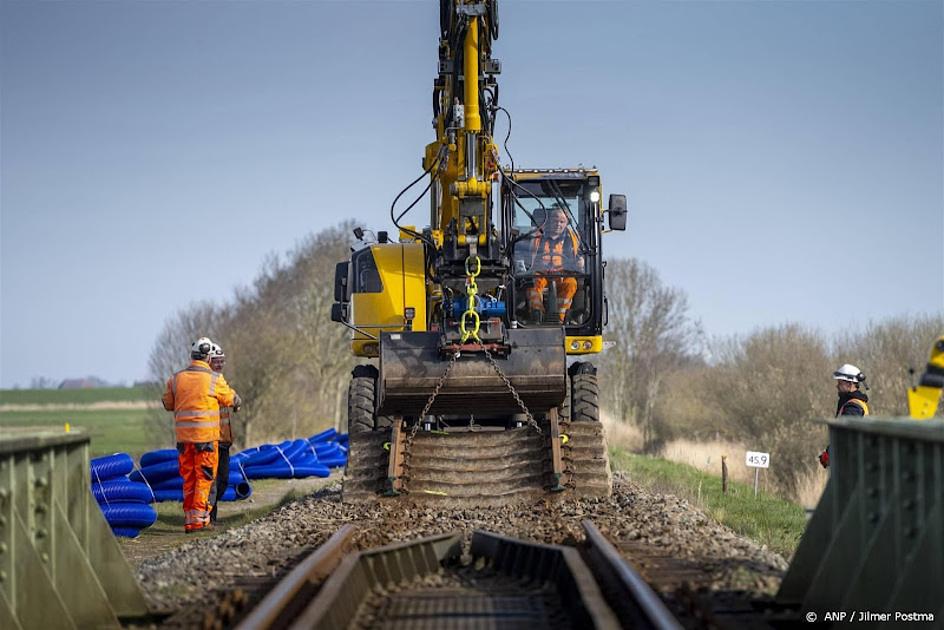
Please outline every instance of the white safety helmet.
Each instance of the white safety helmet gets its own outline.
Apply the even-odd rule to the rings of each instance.
[[[210,359],[217,358],[225,358],[225,354],[221,346],[213,342],[209,355]]]
[[[833,373],[833,380],[842,380],[858,384],[864,382],[866,379],[865,375],[855,366],[851,364],[844,364]]]
[[[196,359],[204,359],[208,358],[212,349],[215,344],[207,337],[202,337],[194,341],[191,347],[191,358]]]

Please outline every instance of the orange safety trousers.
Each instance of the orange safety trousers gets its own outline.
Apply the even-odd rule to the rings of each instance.
[[[210,494],[213,487],[216,475],[218,460],[217,442],[196,443],[177,443],[179,472],[183,479],[183,508],[185,516],[185,531],[189,532],[202,529],[210,524]]]
[[[544,313],[544,303],[543,292],[548,286],[549,282],[553,282],[557,292],[557,299],[559,322],[564,323],[566,316],[572,305],[573,298],[577,290],[577,280],[573,277],[557,277],[549,278],[542,276],[535,276],[534,285],[528,292],[530,309]]]

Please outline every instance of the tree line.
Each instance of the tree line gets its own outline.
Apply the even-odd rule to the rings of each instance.
[[[834,415],[835,394],[830,375],[837,365],[851,361],[865,371],[876,415],[906,415],[905,390],[912,383],[909,367],[923,368],[931,341],[944,329],[944,314],[895,318],[831,338],[815,330],[791,323],[759,329],[742,336],[710,341],[692,313],[683,291],[665,285],[652,267],[636,259],[610,259],[606,271],[609,318],[604,352],[599,356],[601,405],[612,417],[641,429],[646,450],[656,452],[663,443],[678,437],[745,441],[776,456],[781,465],[772,471],[781,487],[789,492],[798,475],[815,465],[815,453],[825,445],[826,430],[814,421]],[[163,384],[171,374],[187,364],[190,341],[205,334],[222,344],[227,356],[226,377],[244,399],[244,407],[233,419],[237,447],[344,425],[349,373],[357,361],[350,351],[348,330],[330,320],[335,263],[348,258],[352,223],[346,222],[307,237],[283,257],[269,257],[251,284],[238,290],[223,303],[199,302],[170,316],[157,338],[149,360],[151,380]],[[173,427],[166,414],[156,411],[152,427],[163,443],[173,440]]]
[[[907,416],[906,390],[917,380],[910,370],[923,371],[932,341],[944,330],[944,313],[891,318],[832,336],[795,323],[763,327],[747,334],[709,340],[691,313],[684,292],[664,286],[654,269],[635,259],[612,260],[607,267],[610,325],[605,333],[609,346],[601,357],[601,406],[619,421],[637,426],[644,436],[644,450],[655,452],[674,439],[730,441],[771,453],[779,464],[770,470],[780,491],[792,495],[798,480],[817,467],[816,455],[827,443],[827,430],[822,421],[835,415],[837,396],[831,374],[842,363],[853,363],[865,372],[872,414],[883,416]]]

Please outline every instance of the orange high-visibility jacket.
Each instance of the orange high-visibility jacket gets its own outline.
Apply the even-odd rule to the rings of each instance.
[[[233,439],[232,437],[231,420],[232,407],[226,406],[221,406],[220,411],[220,443],[232,443]]]
[[[570,259],[576,260],[579,249],[578,238],[572,229],[568,228],[555,240],[551,240],[540,232],[533,239],[531,244],[532,268],[536,262],[540,262],[539,268],[551,271],[561,271],[565,266],[565,260]]]
[[[213,372],[207,362],[195,360],[186,368],[178,372],[168,380],[162,400],[165,409],[174,411],[176,438],[178,442],[211,442],[220,440],[220,406],[228,407],[233,405],[235,394],[221,374]]]

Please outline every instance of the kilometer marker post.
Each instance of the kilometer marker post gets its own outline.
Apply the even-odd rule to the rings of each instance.
[[[747,451],[745,462],[746,466],[750,467],[755,469],[754,480],[754,495],[756,499],[758,491],[759,477],[759,472],[761,468],[769,468],[770,462],[770,453]]]

